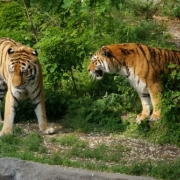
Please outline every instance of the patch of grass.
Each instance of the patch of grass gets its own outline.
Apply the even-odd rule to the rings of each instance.
[[[123,155],[122,155],[125,150],[122,145],[110,145],[110,146],[103,144],[101,144],[96,147],[92,147],[94,148],[88,146],[84,148],[80,148],[76,146],[73,146],[69,152],[68,154],[73,157],[76,157],[88,159],[94,159],[98,161],[100,161],[104,163],[109,162],[118,162],[123,161]]]
[[[51,138],[50,141],[54,143],[58,143],[62,145],[63,146],[75,146],[81,148],[83,148],[87,146],[87,142],[83,140],[80,140],[76,135],[72,134],[66,134],[68,135],[64,135],[59,138]]]
[[[0,157],[14,157],[26,160],[36,161],[40,161],[43,162],[43,160],[41,160],[41,156],[38,157],[37,154],[45,154],[47,151],[46,147],[44,146],[42,136],[40,136],[37,132],[33,132],[29,134],[27,134],[21,129],[15,126],[14,129],[14,133],[9,135],[5,135],[0,138],[0,150],[1,152]]]
[[[30,151],[39,152],[39,149],[41,152],[42,148],[40,148],[42,144],[43,140],[41,136],[36,132],[33,132],[29,134],[24,137],[24,140],[22,146],[25,146],[23,147],[27,150],[25,151]]]

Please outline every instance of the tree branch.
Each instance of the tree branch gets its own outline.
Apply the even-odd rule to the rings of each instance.
[[[26,12],[27,17],[29,22],[30,22],[33,32],[34,37],[36,42],[38,42],[36,30],[33,24],[31,17],[30,17],[28,9],[24,0],[21,1],[23,1]]]

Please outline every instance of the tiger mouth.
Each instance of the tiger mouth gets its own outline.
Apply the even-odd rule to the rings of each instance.
[[[99,69],[97,70],[95,70],[96,79],[97,78],[102,78],[103,74],[103,71]]]

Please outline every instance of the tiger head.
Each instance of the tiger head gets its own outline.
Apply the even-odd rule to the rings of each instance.
[[[11,78],[11,82],[14,88],[23,89],[28,85],[29,81],[35,79],[36,75],[37,77],[38,69],[38,60],[37,56],[38,56],[37,52],[31,48],[26,46],[16,46],[18,47],[10,48],[8,50],[9,57],[8,66],[8,71]]]
[[[106,66],[107,68],[107,57],[105,53],[107,53],[103,50],[103,46],[102,48],[92,55],[89,66],[88,67],[88,71],[89,71],[91,76],[96,79],[98,80],[102,79],[103,76],[107,69]]]
[[[89,66],[88,67],[88,71],[89,71],[91,76],[96,79],[99,80],[103,78],[104,73],[111,73],[116,70],[115,69],[116,59],[113,55],[110,50],[107,46],[102,46],[97,52],[92,55]]]
[[[128,65],[125,63],[133,64],[129,61],[132,61],[134,58],[134,52],[133,48],[134,44],[129,44],[131,45],[124,43],[126,44],[115,44],[111,45],[103,46],[91,57],[90,63],[88,67],[88,70],[93,78],[95,78],[98,80],[103,78],[104,73],[119,73],[125,76],[128,76],[128,74],[127,70],[124,70],[124,66],[125,67]]]

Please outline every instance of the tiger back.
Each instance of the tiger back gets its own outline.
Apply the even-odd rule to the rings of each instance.
[[[104,73],[117,73],[123,75],[127,79],[137,92],[140,98],[142,105],[142,112],[137,115],[136,122],[139,123],[146,118],[149,118],[150,121],[155,121],[161,118],[161,108],[159,105],[161,95],[163,87],[162,86],[161,77],[159,76],[170,74],[171,70],[168,65],[172,63],[173,64],[180,65],[180,51],[163,49],[150,47],[142,44],[130,43],[126,43],[124,44],[114,44],[101,47],[97,52],[95,52],[91,58],[90,63],[88,67],[88,71],[90,72],[91,76],[97,79],[102,79]],[[151,112],[150,105],[150,101],[152,102],[153,110],[152,115]]]
[[[14,120],[15,115],[19,100],[24,99],[30,98],[34,107],[37,118],[39,124],[39,128],[42,133],[50,134],[55,132],[54,128],[49,128],[48,126],[46,114],[44,98],[43,87],[42,71],[41,66],[38,60],[38,56],[37,52],[33,49],[27,46],[22,45],[18,43],[11,39],[5,38],[0,38],[0,104],[4,97],[7,89],[7,92],[5,102],[5,109],[3,126],[1,131],[0,136],[7,134],[12,133]],[[1,114],[0,116],[1,120],[2,118]]]

